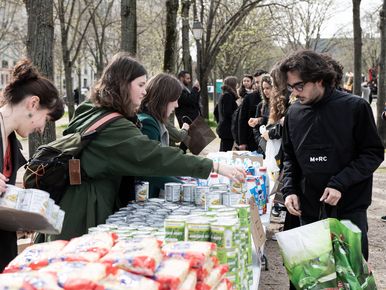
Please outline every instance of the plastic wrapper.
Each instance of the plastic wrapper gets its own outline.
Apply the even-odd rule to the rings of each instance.
[[[0,206],[8,207],[9,208],[20,209],[21,206],[24,198],[25,192],[24,190],[15,186],[11,185],[7,185],[7,187],[6,191],[0,199]]]
[[[48,266],[38,271],[43,274],[50,273],[54,273],[57,277],[58,284],[65,289],[93,289],[97,287],[97,282],[107,276],[109,270],[107,265],[100,263],[92,263],[75,261],[73,262],[60,262],[51,264]]]
[[[184,242],[179,242],[171,243],[164,245],[162,249],[164,253],[167,257],[182,258],[190,260],[192,267],[197,268],[203,267],[203,266],[210,256],[215,255],[216,251],[216,244],[209,242],[204,242],[196,241],[192,242],[186,241]]]
[[[59,255],[62,260],[71,261],[84,261],[93,262],[97,261],[111,250],[117,238],[117,235],[113,233],[103,232],[97,232],[92,234],[84,235],[80,237],[72,239],[65,247]]]
[[[145,289],[148,290],[158,290],[160,286],[159,283],[151,279],[145,277],[121,270],[118,270],[115,275],[110,275],[106,278],[102,279],[98,284],[105,290],[122,290],[120,289],[133,290]]]
[[[58,253],[67,245],[68,241],[58,240],[53,242],[37,244],[32,245],[27,248],[13,260],[9,264],[4,271],[6,273],[21,271],[26,270],[35,270],[45,266],[54,261],[59,260]]]
[[[58,286],[56,276],[53,274],[47,273],[44,275],[35,271],[29,272],[12,273],[0,274],[0,290],[45,290],[58,290],[63,289]]]
[[[24,211],[33,212],[39,214],[43,216],[48,217],[49,211],[50,211],[49,207],[50,203],[49,202],[50,198],[49,197],[49,193],[41,190],[35,189],[27,189],[29,190],[25,190],[25,192],[23,200],[19,209]]]
[[[49,193],[36,189],[23,189],[11,185],[7,185],[7,190],[1,198],[0,196],[0,226],[3,230],[14,231],[34,231],[51,234],[56,234],[60,233],[62,227],[64,216],[64,212],[57,206],[55,207],[53,200],[49,198]]]
[[[220,265],[216,267],[215,267],[207,277],[202,281],[198,282],[196,286],[196,290],[209,290],[215,288],[220,282],[224,277],[225,273],[229,270],[227,265]]]
[[[123,240],[118,242],[111,250],[108,254],[101,259],[102,262],[109,263],[114,266],[126,270],[139,274],[150,276],[152,276],[162,260],[162,255],[159,243],[155,238],[143,238],[141,239],[135,239],[128,241]]]
[[[196,271],[190,271],[187,276],[183,282],[178,288],[178,290],[195,290],[197,281],[197,276]]]
[[[232,284],[229,280],[225,278],[225,279],[222,280],[219,285],[215,288],[213,289],[216,290],[232,290],[233,288]]]
[[[202,281],[207,277],[214,267],[218,265],[218,259],[215,257],[209,257],[202,267],[194,269],[196,270],[197,278],[198,281]]]
[[[185,280],[188,274],[190,269],[190,265],[189,261],[182,259],[176,259],[170,258],[172,259],[167,259],[162,261],[155,274],[155,278],[161,285],[161,289],[176,290]]]

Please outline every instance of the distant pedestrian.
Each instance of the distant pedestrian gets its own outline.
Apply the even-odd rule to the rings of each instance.
[[[74,100],[74,104],[79,105],[80,95],[79,91],[80,90],[76,89],[75,88],[73,96]]]
[[[234,112],[237,108],[236,100],[238,99],[236,87],[237,85],[237,78],[233,76],[229,76],[224,79],[224,83],[222,87],[223,94],[219,97],[218,104],[215,110],[215,114],[218,124],[216,131],[221,140],[220,145],[220,151],[230,151],[233,147],[234,141],[231,129],[232,123],[232,117]]]
[[[257,105],[261,102],[262,98],[261,97],[260,83],[261,77],[265,72],[264,70],[257,70],[254,76],[254,82],[259,86],[254,90],[248,91],[244,96],[241,104],[240,111],[238,119],[238,149],[241,150],[255,151],[258,149],[258,145],[255,141],[253,130],[248,124],[249,119],[255,117]]]
[[[180,97],[178,101],[178,108],[176,108],[175,113],[180,127],[182,130],[183,125],[186,121],[185,116],[189,118],[189,119],[193,121],[201,114],[200,103],[200,90],[201,90],[199,82],[197,80],[191,88],[190,88],[192,81],[190,73],[187,71],[180,71],[177,76],[183,86],[183,89]],[[181,142],[180,149],[186,152],[187,148],[185,144]]]

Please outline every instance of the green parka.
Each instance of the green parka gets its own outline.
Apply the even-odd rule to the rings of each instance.
[[[105,222],[106,218],[118,208],[124,206],[119,200],[119,189],[122,176],[190,176],[202,178],[207,178],[213,166],[212,160],[205,158],[182,154],[181,150],[170,147],[161,147],[157,141],[150,140],[147,136],[144,136],[134,123],[124,118],[121,118],[111,123],[96,136],[83,151],[81,157],[81,167],[87,175],[87,180],[83,180],[81,185],[69,186],[60,203],[60,207],[65,211],[65,218],[61,235],[51,236],[50,239],[69,239],[87,233],[88,228]],[[64,134],[69,134],[83,130],[92,119],[108,111],[103,108],[97,108],[90,102],[85,102],[78,107],[73,118]]]

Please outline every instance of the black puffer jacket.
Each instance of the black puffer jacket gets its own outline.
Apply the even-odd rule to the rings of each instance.
[[[320,204],[319,200],[327,186],[341,191],[342,195],[337,207],[339,214],[356,211],[366,210],[371,203],[372,187],[372,175],[384,158],[384,149],[378,134],[371,108],[365,100],[347,93],[327,88],[325,94],[320,101],[310,106],[301,104],[297,102],[291,106],[285,119],[283,139],[284,159],[284,184],[283,191],[284,195],[297,194],[300,198],[302,215],[306,217],[317,217],[319,212]]]

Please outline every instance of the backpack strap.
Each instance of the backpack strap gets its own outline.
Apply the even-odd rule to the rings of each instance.
[[[119,113],[115,112],[111,113],[109,113],[99,119],[95,122],[88,128],[82,133],[82,136],[88,135],[92,135],[92,134],[101,130],[106,126],[113,121],[118,119],[122,117],[123,116]]]

